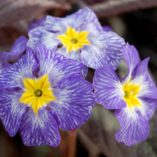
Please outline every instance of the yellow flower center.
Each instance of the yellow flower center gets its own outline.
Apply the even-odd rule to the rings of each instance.
[[[58,35],[57,37],[65,47],[67,50],[67,52],[76,51],[82,48],[86,45],[89,45],[90,43],[88,39],[88,36],[89,32],[85,31],[83,31],[79,32],[74,29],[75,28],[69,27],[68,27],[65,33],[66,34]]]
[[[52,101],[53,101],[57,98],[54,95],[53,91],[51,87],[51,82],[50,84],[48,76],[47,74],[37,79],[27,78],[25,78],[23,79],[24,91],[19,100],[19,102],[24,104],[26,105],[30,105],[35,114],[37,114],[39,109],[46,105]]]
[[[123,98],[129,108],[138,107],[142,106],[141,105],[139,98],[138,100],[138,95],[140,91],[140,85],[133,83],[129,81],[123,84],[124,98]]]

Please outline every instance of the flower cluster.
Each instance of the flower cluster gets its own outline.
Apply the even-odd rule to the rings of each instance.
[[[87,8],[84,8],[71,15],[62,18],[47,16],[29,26],[28,39],[22,36],[15,41],[9,53],[3,52],[0,53],[0,89],[1,93],[0,98],[0,118],[5,128],[10,136],[14,136],[19,130],[24,144],[28,146],[43,145],[49,145],[55,147],[59,145],[61,139],[59,129],[66,130],[72,130],[78,128],[90,118],[93,108],[96,103],[102,104],[107,109],[114,109],[115,113],[120,125],[120,129],[116,134],[117,141],[125,143],[127,145],[132,145],[140,142],[146,139],[149,133],[149,121],[153,114],[156,108],[157,96],[157,90],[155,85],[149,74],[147,67],[148,59],[141,61],[135,48],[124,42],[124,39],[115,33],[108,27],[102,27],[93,11]],[[118,67],[122,58],[128,66],[128,74],[123,78],[119,78],[115,71]],[[93,83],[88,82],[85,78],[89,68],[95,69],[95,73]]]

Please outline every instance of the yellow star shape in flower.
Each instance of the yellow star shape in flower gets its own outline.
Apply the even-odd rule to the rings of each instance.
[[[68,27],[65,33],[66,34],[58,35],[57,37],[65,47],[67,50],[67,52],[76,51],[82,48],[86,45],[90,45],[90,43],[88,39],[89,32],[85,31],[81,31],[79,32],[74,29],[75,28],[69,27]]]
[[[138,95],[140,91],[141,88],[140,85],[133,83],[130,81],[129,81],[123,84],[124,97],[124,100],[129,108],[138,107],[142,106],[141,105],[139,98],[138,100]]]
[[[46,105],[52,101],[54,101],[56,98],[53,93],[53,91],[51,87],[51,82],[50,84],[48,76],[47,74],[37,79],[27,78],[25,78],[23,79],[24,91],[19,100],[19,102],[24,104],[26,105],[30,105],[35,114],[37,114],[39,109]]]

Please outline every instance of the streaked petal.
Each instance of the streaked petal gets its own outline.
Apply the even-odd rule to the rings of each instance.
[[[130,45],[127,43],[123,50],[123,53],[124,59],[128,67],[128,70],[127,79],[130,79],[131,76],[133,71],[137,65],[140,61],[140,59],[137,49],[132,45]]]
[[[116,115],[121,127],[119,131],[117,132],[115,136],[117,141],[119,142],[123,142],[126,145],[131,146],[140,142],[145,141],[149,134],[149,121],[144,119],[145,118],[141,117],[140,116],[135,119],[131,119],[127,114],[125,110],[126,109],[121,109],[123,110],[117,111]]]
[[[94,92],[95,99],[97,103],[102,104],[105,108],[110,109],[119,109],[126,106],[126,105],[123,99],[124,94],[122,90],[122,87],[121,82],[120,82],[118,77],[114,71],[110,66],[104,66],[104,68],[98,69],[96,70],[94,78],[93,85],[95,91]]]
[[[96,34],[96,30],[94,34],[94,32],[88,36],[91,43],[89,46],[84,47],[81,51],[81,59],[82,63],[89,67],[96,69],[101,68],[106,65],[110,65],[114,68],[116,69],[119,64],[121,59],[122,59],[122,51],[124,44],[125,44],[123,39],[115,33],[110,31],[108,32],[103,31],[101,32],[97,32]]]
[[[51,16],[47,16],[45,20],[45,28],[50,31],[53,32],[59,32],[63,33],[66,29],[69,26],[74,27],[72,28],[78,29],[79,32],[79,27],[81,27],[83,25],[87,25],[88,23],[92,23],[95,28],[95,29],[102,30],[102,28],[98,20],[98,19],[95,14],[92,10],[86,7],[86,8],[81,9],[74,13],[65,17],[66,18],[60,18]]]
[[[29,47],[33,49],[34,49],[40,45],[41,44],[45,45],[47,48],[51,48],[52,49],[59,44],[59,40],[57,39],[55,34],[47,31],[44,27],[38,26],[40,27],[33,28],[35,29],[30,30],[28,36],[29,34],[29,39],[27,45]]]
[[[27,40],[29,40],[24,36],[20,36],[14,43],[11,49],[11,52],[14,52],[12,53],[10,53],[10,57],[16,56],[20,56],[26,49]]]
[[[93,106],[94,106],[93,91],[92,87],[90,83],[84,80],[77,77],[72,77],[72,76],[67,79],[61,82],[58,88],[55,89],[54,93],[57,99],[51,105],[52,111],[54,112],[55,116],[57,119],[60,128],[66,130],[70,130],[75,129],[79,127],[87,121],[91,115]]]
[[[87,46],[81,50],[81,62],[88,67],[95,69],[97,69],[103,67],[105,64],[106,66],[105,53],[102,51],[104,50],[102,50],[97,47],[90,45],[91,46]]]
[[[134,76],[133,82],[135,82],[139,84],[140,84],[141,88],[141,93],[140,91],[139,97],[145,97],[151,99],[156,99],[157,101],[157,88],[155,84],[155,80],[154,82],[153,80],[150,74],[149,75],[148,66],[149,58],[147,58],[145,59],[139,63],[134,71],[134,75],[133,78]]]
[[[6,90],[13,88],[20,87],[18,88],[23,88],[23,82],[22,84],[23,78],[28,77],[33,77],[33,73],[36,62],[34,57],[32,51],[27,51],[27,53],[16,63],[8,67],[4,68],[2,73],[0,73],[0,89],[8,89]]]
[[[55,52],[55,48],[54,50],[49,50],[44,47],[45,46],[39,46],[35,51],[35,55],[36,55],[39,62],[40,67],[39,74],[40,75],[48,74],[49,76],[49,78],[53,86],[56,86],[56,82],[57,83],[62,80],[70,76],[77,76],[82,77],[82,73],[83,65],[76,61],[71,59],[68,59],[61,55]]]
[[[130,146],[134,144],[136,144],[143,141],[148,137],[149,133],[149,121],[155,111],[155,106],[156,102],[154,101],[147,100],[141,99],[142,106],[138,108],[131,109],[127,108],[121,109],[116,111],[116,116],[120,124],[120,128],[118,132],[116,134],[116,138],[118,142],[122,142],[127,145]]]
[[[65,47],[61,47],[63,48],[59,48],[57,51],[57,53],[58,53],[68,58],[73,59],[77,61],[80,61],[80,51],[76,52],[77,51],[70,51],[72,52],[68,53]]]
[[[26,51],[27,38],[23,36],[20,36],[13,44],[13,45],[10,51],[8,52],[1,52],[0,55],[0,61],[5,64],[14,63],[20,59],[24,53],[25,49]]]
[[[115,69],[117,68],[119,64],[122,59],[123,55],[123,47],[125,46],[125,42],[124,39],[117,34],[112,31],[105,32],[104,30],[105,34],[104,35],[105,38],[104,39],[106,42],[107,47],[106,50],[106,64],[112,65],[111,66]]]
[[[65,20],[65,22],[64,22],[64,18],[62,18],[51,16],[46,16],[44,23],[44,26],[47,31],[54,33],[59,33],[57,32],[64,33],[66,29],[66,27],[69,26],[65,24],[68,24],[68,20]]]
[[[21,120],[23,116],[26,111],[26,106],[23,105],[19,103],[18,98],[19,100],[19,96],[17,94],[13,93],[9,93],[5,92],[6,93],[1,93],[0,98],[0,117],[4,126],[6,130],[9,134],[11,136],[15,136],[18,131],[21,124]]]
[[[38,115],[35,115],[31,109],[23,116],[21,125],[20,129],[20,133],[22,137],[22,139],[25,145],[30,146],[45,145],[49,145],[55,147],[59,145],[60,141],[60,135],[59,133],[57,124],[53,116],[44,108],[40,110],[39,111]]]
[[[86,7],[86,8],[81,9],[79,10],[75,13],[67,17],[73,19],[77,19],[75,24],[77,27],[82,25],[80,24],[84,24],[85,25],[89,23],[93,23],[93,25],[94,25],[96,29],[101,30],[102,30],[102,28],[95,13],[90,9]]]

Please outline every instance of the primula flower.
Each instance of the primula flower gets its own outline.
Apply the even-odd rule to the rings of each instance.
[[[80,61],[85,65],[92,68],[96,69],[108,64],[116,68],[118,65],[122,57],[122,49],[125,43],[123,39],[115,33],[111,31],[105,31],[99,22],[94,12],[88,8],[84,8],[71,15],[62,18],[47,16],[38,22],[33,24],[30,29],[29,34],[28,47],[34,48],[40,43],[44,44],[48,48],[52,48],[57,45],[58,47],[58,53],[70,58]]]
[[[128,72],[126,77],[120,79],[115,72],[110,66],[106,66],[103,68],[96,70],[94,80],[95,97],[96,101],[101,104],[107,109],[117,109],[115,114],[120,124],[120,130],[116,134],[116,138],[118,142],[122,142],[129,146],[133,145],[145,140],[149,134],[149,121],[153,114],[155,110],[157,103],[157,89],[148,71],[148,64],[149,58],[147,58],[142,61],[141,62],[137,51],[134,46],[127,44],[124,50],[124,58],[128,67]]]
[[[56,53],[54,49],[52,50],[47,50],[45,47],[41,46],[35,49],[34,51],[28,50],[24,56],[16,63],[11,66],[6,67],[0,75],[0,88],[1,92],[0,99],[0,117],[2,121],[5,128],[10,136],[14,136],[19,130],[23,140],[24,144],[29,146],[42,145],[49,145],[55,147],[60,143],[60,139],[59,128],[66,130],[71,130],[79,127],[86,122],[91,114],[92,108],[94,104],[93,95],[93,90],[91,84],[83,78],[81,73],[82,65],[74,60],[66,58]]]

